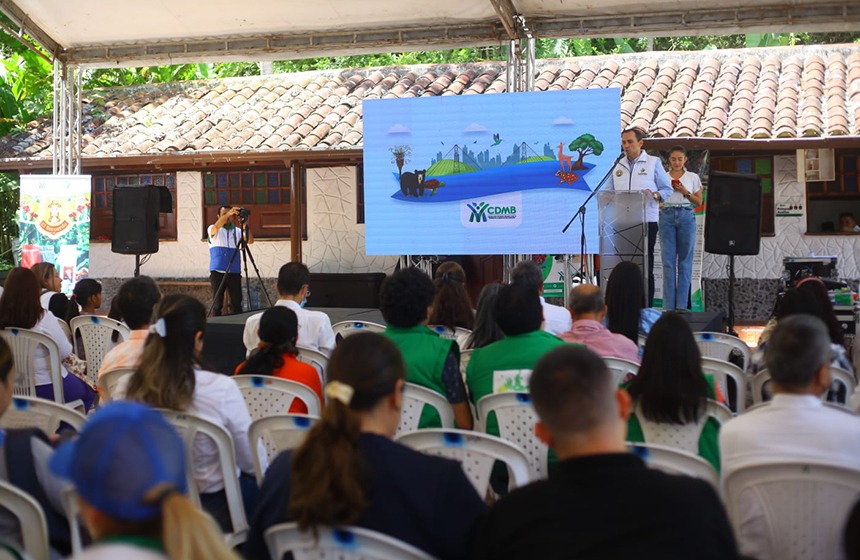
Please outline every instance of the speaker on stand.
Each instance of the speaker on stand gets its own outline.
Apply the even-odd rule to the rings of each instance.
[[[135,255],[135,264],[134,277],[140,276],[140,256],[157,253],[159,249],[159,213],[172,213],[172,201],[169,190],[165,187],[149,186],[133,186],[129,187],[114,187],[113,192],[113,212],[111,248],[113,253]]]
[[[760,250],[760,238],[762,195],[761,180],[757,175],[711,171],[708,184],[705,227],[705,251],[714,254],[729,255],[728,317],[727,322],[729,333],[734,334],[734,256],[739,255],[757,255]]]

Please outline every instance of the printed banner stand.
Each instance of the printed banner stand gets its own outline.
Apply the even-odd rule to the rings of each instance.
[[[18,213],[19,235],[19,252],[17,257],[21,267],[29,268],[40,261],[54,263],[62,280],[62,291],[70,294],[77,281],[88,276],[89,264],[91,179],[88,175],[71,176],[21,175],[20,180],[20,205]]]

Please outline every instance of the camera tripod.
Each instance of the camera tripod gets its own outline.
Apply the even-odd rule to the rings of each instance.
[[[237,241],[225,270],[224,275],[214,295],[213,300],[208,312],[207,316],[211,317],[219,298],[223,298],[225,287],[229,272],[228,273],[241,249],[243,261],[243,273],[245,285],[245,290],[248,295],[250,308],[251,304],[250,299],[250,281],[248,271],[248,261],[250,260],[259,283],[260,287],[266,298],[267,303],[271,307],[272,303],[255,261],[253,255],[247,242],[246,233],[246,227],[247,217],[242,217],[239,225],[236,229],[240,231],[240,236]],[[231,302],[231,308],[235,302]]]

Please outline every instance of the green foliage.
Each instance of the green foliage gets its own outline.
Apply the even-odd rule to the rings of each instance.
[[[597,155],[601,155],[604,150],[604,145],[591,134],[587,133],[581,135],[569,144],[568,149],[579,153],[578,160],[573,165],[572,169],[584,169],[583,162],[585,156],[592,154]]]
[[[18,174],[0,173],[0,198],[3,202],[0,206],[0,269],[11,268],[13,264],[12,251],[12,242],[18,235],[18,227],[16,215],[19,204]]]
[[[444,159],[435,163],[426,171],[426,175],[436,177],[454,174],[475,172],[476,168],[468,164],[450,159]]]

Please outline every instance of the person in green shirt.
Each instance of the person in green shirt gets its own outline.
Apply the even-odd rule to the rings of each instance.
[[[457,427],[463,429],[473,429],[473,420],[459,366],[459,348],[453,340],[442,338],[427,326],[436,289],[431,279],[422,271],[412,266],[398,271],[385,279],[380,292],[380,309],[387,324],[384,334],[395,343],[402,355],[407,368],[406,381],[428,388],[446,397],[452,408]],[[439,415],[433,407],[425,406],[419,422],[419,429],[442,427]]]
[[[556,336],[541,329],[543,313],[539,295],[533,288],[518,284],[501,287],[496,298],[495,307],[496,321],[504,335],[503,339],[473,351],[466,373],[467,383],[473,403],[477,404],[482,397],[499,392],[529,392],[528,384],[532,369],[537,361],[547,352],[566,343]],[[499,435],[495,416],[487,419],[487,432],[493,435]]]
[[[624,385],[634,402],[634,410],[638,410],[649,421],[653,422],[680,425],[700,422],[704,423],[698,442],[698,455],[708,461],[719,473],[720,463],[718,440],[720,422],[712,417],[703,418],[707,399],[717,400],[717,393],[712,379],[702,373],[701,355],[687,321],[677,313],[666,313],[654,324],[647,341],[638,374],[628,383]],[[628,419],[628,442],[646,443],[640,420],[635,412]]]

